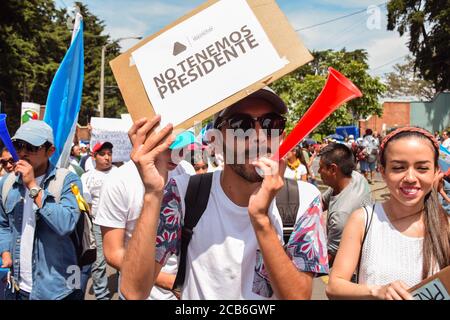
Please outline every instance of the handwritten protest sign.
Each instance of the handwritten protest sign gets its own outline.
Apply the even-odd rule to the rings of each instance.
[[[210,0],[157,33],[143,40],[135,46],[110,62],[114,75],[130,114],[134,121],[144,117],[150,117],[157,113],[162,114],[162,124],[169,122],[173,123],[177,129],[187,129],[287,74],[313,59],[286,18],[274,0]]]
[[[124,162],[130,160],[130,155],[132,148],[132,146],[128,136],[128,130],[131,128],[132,124],[129,120],[119,119],[91,117],[91,127],[92,127],[90,144],[92,148],[98,142],[105,142],[107,141],[113,144],[113,162]]]
[[[426,279],[420,283],[409,290],[413,296],[417,300],[450,300],[450,267],[446,267],[438,273],[429,278]]]

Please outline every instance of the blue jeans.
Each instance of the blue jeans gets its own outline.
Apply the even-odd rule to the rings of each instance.
[[[97,300],[111,300],[110,293],[108,286],[108,279],[106,271],[107,264],[103,252],[103,247],[102,236],[100,226],[94,224],[93,228],[97,249],[97,257],[95,261],[92,266],[92,272],[93,287],[95,295]]]
[[[369,162],[366,160],[361,160],[360,163],[360,168],[361,172],[367,172],[372,171],[373,173],[376,169],[376,162]]]
[[[23,291],[22,290],[13,292],[9,289],[5,289],[5,300],[30,300],[30,293]],[[74,291],[70,294],[61,300],[84,300],[84,293],[79,289]]]
[[[80,282],[81,288],[80,288],[84,294],[86,293],[87,285],[88,281],[91,276],[91,273],[92,265],[85,265],[87,266],[83,266],[81,270],[81,280]]]

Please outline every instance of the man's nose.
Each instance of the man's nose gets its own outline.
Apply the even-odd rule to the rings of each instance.
[[[255,137],[257,143],[265,143],[267,140],[267,134],[268,136],[267,130],[263,129],[260,124],[259,121],[256,121],[255,128],[255,133],[254,137]]]

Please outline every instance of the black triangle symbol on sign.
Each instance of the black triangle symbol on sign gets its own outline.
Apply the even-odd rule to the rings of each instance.
[[[173,55],[176,56],[181,53],[185,51],[187,48],[187,47],[179,42],[175,42],[173,50]]]

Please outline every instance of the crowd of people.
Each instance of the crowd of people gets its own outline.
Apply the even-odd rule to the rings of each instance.
[[[450,265],[449,188],[449,173],[440,172],[438,162],[440,145],[449,149],[450,139],[445,130],[441,136],[416,127],[397,128],[383,137],[367,129],[363,138],[356,139],[351,135],[342,143],[327,141],[321,145],[306,139],[279,161],[273,160],[270,145],[284,140],[287,107],[280,97],[266,87],[227,108],[215,116],[210,127],[216,134],[203,134],[196,142],[173,149],[173,128],[169,125],[157,131],[160,116],[135,121],[128,134],[133,147],[128,163],[113,163],[115,147],[110,141],[101,141],[92,146],[73,143],[69,168],[56,168],[49,160],[55,150],[52,129],[42,121],[32,120],[22,125],[11,139],[20,159],[16,163],[7,149],[3,149],[0,158],[3,174],[0,183],[0,248],[2,268],[9,268],[4,298],[14,300],[45,299],[84,299],[89,277],[97,300],[107,300],[113,298],[108,286],[107,264],[119,273],[119,299],[256,299],[311,299],[313,278],[330,275],[326,293],[332,299],[413,299],[409,288]],[[378,171],[391,195],[386,202],[374,202],[370,187]],[[94,258],[80,263],[83,245],[72,236],[81,233],[91,237],[96,249]],[[254,134],[219,140],[212,138],[240,130],[253,130]],[[322,194],[318,189],[319,177],[322,184],[328,187]],[[90,218],[80,225],[86,211]],[[241,152],[244,156],[244,162],[236,161]]]

